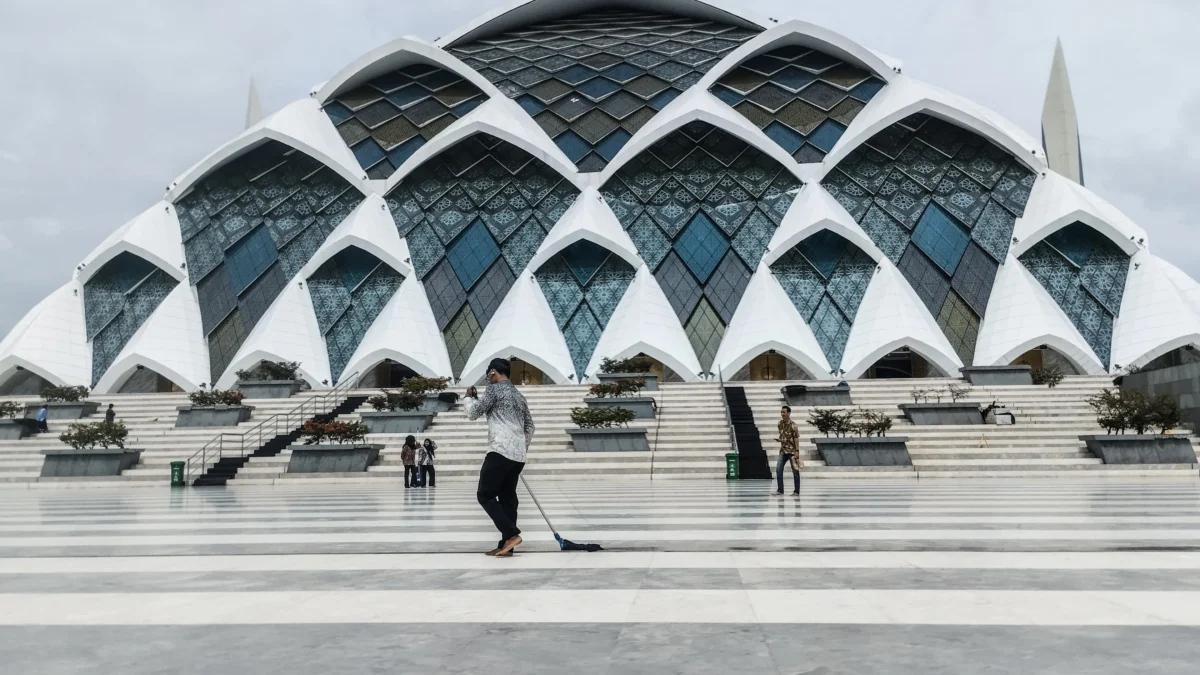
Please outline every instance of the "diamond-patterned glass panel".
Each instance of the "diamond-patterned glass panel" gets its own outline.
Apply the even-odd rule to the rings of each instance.
[[[306,264],[331,232],[349,215],[363,198],[361,193],[335,172],[313,158],[278,141],[269,140],[226,163],[199,180],[176,204],[191,283],[197,286],[204,326],[209,342],[212,381],[218,380],[245,338],[288,280]],[[351,109],[364,108],[375,100],[354,101]],[[236,295],[236,308],[229,302]]]
[[[306,282],[320,329],[325,339],[334,384],[340,379],[344,369],[362,341],[366,333],[403,282],[404,276],[373,255],[356,247],[348,247],[323,264]]]
[[[965,301],[954,292],[949,292],[943,306],[937,317],[938,324],[959,356],[963,363],[972,363],[981,320],[971,309]]]
[[[446,337],[467,335],[469,326],[484,330],[516,278],[523,272],[550,230],[578,196],[578,189],[551,168],[515,146],[485,134],[474,134],[410,172],[385,198],[400,233],[406,237],[415,273],[425,286],[435,316]]]
[[[724,56],[755,35],[753,31],[711,21],[622,8],[611,8],[548,21],[447,49],[465,61],[523,106],[576,164],[581,172],[600,172],[629,138],[660,110],[694,83]],[[364,132],[355,128],[355,138],[366,137]],[[497,58],[478,59],[480,52]],[[364,108],[373,101],[359,102]],[[623,133],[614,132],[619,123]]]
[[[92,343],[92,386],[96,384],[141,326],[174,288],[178,285],[178,280],[153,264],[129,252],[123,252],[109,261],[84,284],[84,305],[87,334]]]
[[[851,326],[876,270],[876,263],[872,258],[838,234],[828,230],[822,230],[796,245],[771,265],[771,272],[814,333],[832,368],[839,369]]]
[[[840,139],[847,127],[864,107],[885,85],[884,81],[863,70],[817,51],[793,47],[784,47],[753,58],[728,73],[712,88],[712,92],[757,126],[799,163],[820,162]],[[814,70],[809,63],[833,64],[829,69]]]
[[[725,326],[717,312],[712,306],[707,299],[701,298],[691,318],[685,326],[685,331],[699,360],[701,366],[706,372],[710,370],[725,332]]]
[[[973,132],[924,114],[915,114],[886,128],[847,155],[824,179],[822,185],[843,206],[889,259],[893,260],[945,331],[953,324],[957,333],[948,337],[968,364],[998,267],[1006,259],[1016,218],[1021,217],[1037,175],[1013,155]],[[974,317],[975,329],[962,328],[966,314]],[[850,100],[864,100],[856,93],[868,83],[854,85]],[[943,309],[951,304],[950,294],[955,298],[943,321]]]
[[[454,373],[460,374],[483,332],[483,328],[479,323],[469,305],[464,305],[460,311],[443,331],[452,367]]]
[[[1063,228],[1032,247],[1019,258],[1021,262],[1056,301],[1105,365],[1110,365],[1113,324],[1119,313],[1131,259],[1114,243],[1087,225],[1077,222]]]

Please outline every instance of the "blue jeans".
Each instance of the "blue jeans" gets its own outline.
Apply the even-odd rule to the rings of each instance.
[[[790,466],[791,454],[781,454],[779,457],[776,470],[777,486],[779,494],[783,492],[783,473],[784,469]],[[793,470],[793,475],[795,488],[795,492],[799,492],[800,486],[800,475],[798,471]]]

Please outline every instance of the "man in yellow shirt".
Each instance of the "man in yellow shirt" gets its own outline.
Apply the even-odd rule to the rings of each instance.
[[[776,495],[783,495],[783,470],[789,463],[792,470],[795,489],[793,494],[798,496],[800,492],[800,477],[799,470],[803,465],[799,458],[799,452],[798,447],[799,437],[797,425],[791,418],[791,406],[784,405],[781,409],[781,418],[778,424],[778,435],[776,439],[780,444],[780,454],[776,469],[777,487]]]

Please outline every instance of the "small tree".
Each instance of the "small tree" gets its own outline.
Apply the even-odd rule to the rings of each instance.
[[[595,408],[583,407],[576,407],[571,410],[571,421],[581,428],[587,429],[600,428],[610,428],[622,426],[628,426],[629,422],[635,419],[635,413],[629,409],[614,407],[599,407]]]
[[[601,372],[606,374],[619,373],[648,373],[651,369],[654,362],[650,357],[642,356],[637,356],[626,359],[616,360],[610,358],[604,358],[601,363],[600,368]]]
[[[79,423],[73,423],[68,426],[68,430],[59,436],[60,441],[76,450],[91,449],[98,445],[104,448],[116,447],[124,450],[124,443],[129,433],[122,420],[113,422]]]
[[[970,394],[971,388],[958,385],[950,385],[947,390],[948,395],[951,397],[952,402],[956,403]]]
[[[22,414],[26,407],[22,404],[11,401],[0,402],[0,418],[15,418],[18,414]]]
[[[253,368],[236,371],[238,381],[288,381],[295,380],[300,366],[299,362],[273,361],[262,361]]]
[[[402,388],[407,391],[422,397],[429,393],[438,393],[444,391],[447,387],[450,379],[444,377],[434,378],[416,376],[404,379],[401,384]]]
[[[213,389],[208,391],[202,390],[190,393],[189,398],[193,406],[202,407],[207,407],[220,405],[233,406],[241,406],[245,397],[243,393],[238,391]]]
[[[807,420],[808,424],[814,427],[820,433],[827,437],[834,432],[837,425],[836,418],[841,412],[840,410],[830,409],[822,409],[818,408],[811,411]]]
[[[594,397],[602,398],[632,396],[637,395],[645,384],[644,378],[622,378],[617,380],[599,384],[591,385],[588,392]]]
[[[89,389],[84,386],[53,386],[45,388],[41,391],[41,398],[47,402],[77,402],[88,399],[89,393]]]
[[[405,411],[413,411],[421,407],[424,402],[424,397],[420,394],[405,390],[394,391],[390,390],[384,390],[383,394],[370,397],[367,402],[373,409],[379,412],[400,410]]]
[[[1031,374],[1035,385],[1046,385],[1051,389],[1056,387],[1065,377],[1061,370],[1055,366],[1038,369],[1033,369]]]
[[[1161,394],[1151,400],[1151,413],[1150,420],[1152,425],[1160,429],[1160,433],[1165,434],[1178,427],[1182,421],[1181,412],[1178,404],[1173,397],[1167,394]]]
[[[876,411],[863,409],[859,409],[859,420],[856,425],[856,432],[866,437],[871,437],[873,436],[882,437],[886,436],[886,432],[891,429],[893,422],[891,417],[884,413]]]
[[[913,400],[914,404],[918,404],[928,399],[928,389],[914,388],[908,393]]]
[[[336,444],[352,444],[362,442],[369,432],[369,428],[361,422],[347,422],[336,420],[324,422],[312,418],[303,425],[302,432],[305,437],[304,445],[318,445],[327,440]]]
[[[1110,434],[1123,433],[1128,426],[1127,416],[1124,404],[1117,390],[1106,389],[1085,400],[1095,413],[1097,423]]]

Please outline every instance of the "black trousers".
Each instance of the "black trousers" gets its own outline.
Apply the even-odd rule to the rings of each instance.
[[[477,492],[477,499],[501,534],[501,543],[521,533],[517,526],[518,505],[517,486],[524,463],[511,460],[495,452],[488,452],[481,468]]]
[[[420,482],[423,487],[426,486],[435,487],[436,482],[435,469],[434,465],[422,465],[420,468]]]
[[[418,468],[414,465],[405,465],[404,485],[406,488],[411,487],[417,487],[419,483],[419,477]]]

